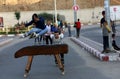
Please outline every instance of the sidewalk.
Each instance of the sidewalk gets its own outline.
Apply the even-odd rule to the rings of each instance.
[[[117,53],[113,53],[101,54],[101,52],[103,47],[102,44],[99,43],[91,40],[82,36],[79,38],[71,37],[71,40],[77,44],[82,47],[90,53],[94,55],[96,57],[103,61],[120,61],[120,52],[118,51],[115,52]]]

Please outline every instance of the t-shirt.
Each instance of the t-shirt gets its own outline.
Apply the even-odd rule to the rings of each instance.
[[[58,37],[59,38],[55,38],[54,34],[53,36],[50,37],[53,39],[53,44],[61,44],[62,42],[63,37],[64,39],[64,34],[61,33]]]
[[[81,23],[79,21],[74,24],[76,24],[76,28],[80,29],[81,27]]]
[[[102,24],[102,30],[103,36],[108,36],[109,34],[107,28],[103,25],[105,21],[105,18],[102,18],[100,23]]]
[[[51,25],[46,25],[46,27],[48,30],[46,34],[44,35],[49,36],[51,33]]]

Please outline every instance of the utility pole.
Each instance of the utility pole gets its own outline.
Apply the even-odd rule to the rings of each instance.
[[[77,11],[74,10],[74,24],[77,20]],[[73,0],[73,6],[77,5],[76,4],[76,0]]]
[[[79,6],[77,5],[76,4],[76,0],[72,0],[75,1],[73,3],[74,15],[74,26],[76,21],[77,23],[77,11],[79,10]],[[75,36],[76,34],[76,28],[75,30]]]
[[[54,9],[55,13],[55,23],[57,23],[57,13],[56,4],[56,0],[54,0],[54,5],[55,11]]]
[[[104,4],[105,12],[105,18],[108,23],[108,25],[111,29],[110,16],[110,0],[104,0]],[[109,33],[109,49],[112,50],[113,50],[112,44],[112,40],[111,33]]]

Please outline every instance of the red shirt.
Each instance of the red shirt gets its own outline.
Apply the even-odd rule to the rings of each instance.
[[[76,24],[76,28],[80,29],[81,27],[81,23],[79,21],[74,24]]]

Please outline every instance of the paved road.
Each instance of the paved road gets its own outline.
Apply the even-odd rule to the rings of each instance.
[[[92,28],[82,29],[81,31],[81,35],[85,37],[94,41],[102,44],[102,29],[98,26],[100,25],[93,25],[89,27],[94,27]],[[117,25],[116,28],[117,32],[116,30],[116,40],[119,46],[120,46],[120,42],[119,44],[120,40],[120,25]]]
[[[32,69],[31,69],[29,77],[25,79],[119,79],[120,77],[119,72],[120,74],[120,63],[118,62],[103,62],[94,57],[85,51],[85,50],[78,46],[74,43],[69,40],[69,38],[65,38],[64,41],[66,43],[69,45],[69,52],[66,56],[65,54],[65,68],[66,74],[63,76],[61,75],[59,70],[56,66],[54,62],[54,60],[53,56],[35,56],[34,60],[33,61]],[[23,79],[24,70],[26,63],[27,57],[24,57],[16,59],[14,57],[15,50],[16,51],[21,48],[29,45],[33,45],[33,40],[26,40],[15,38],[11,43],[5,46],[0,49],[0,79]]]

